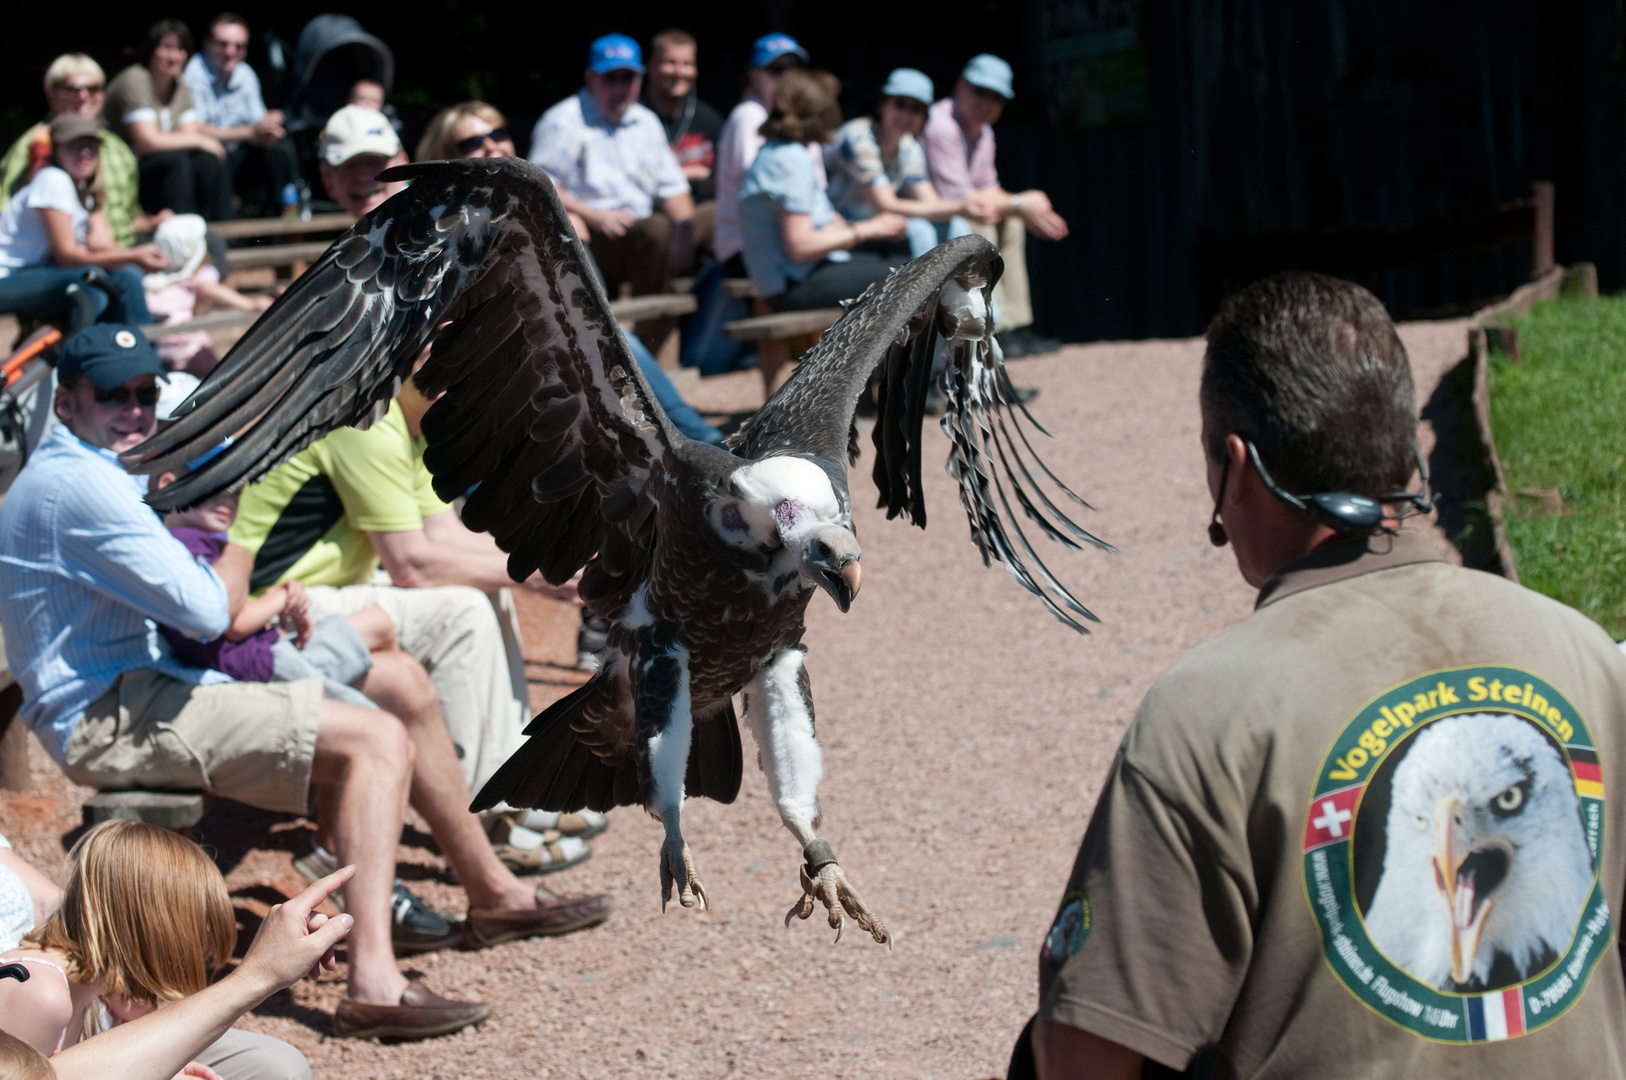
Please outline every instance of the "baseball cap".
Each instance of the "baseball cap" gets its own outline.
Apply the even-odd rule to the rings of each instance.
[[[318,156],[330,166],[337,167],[360,154],[380,154],[391,158],[401,151],[401,145],[394,129],[382,112],[347,104],[330,117],[319,138]]]
[[[810,62],[809,53],[793,38],[780,32],[763,36],[753,43],[751,63],[752,69],[765,67],[782,56],[792,54],[796,56],[805,64]]]
[[[646,70],[642,62],[640,45],[632,38],[621,34],[609,34],[595,40],[589,45],[588,66],[593,72],[601,74],[618,70],[629,70],[642,73]]]
[[[882,90],[882,95],[912,98],[930,106],[934,99],[934,87],[931,79],[921,71],[909,68],[899,68],[891,72]]]
[[[100,128],[96,118],[71,113],[53,117],[49,125],[49,133],[53,146],[60,146],[77,139],[88,137],[98,137]]]
[[[996,92],[1009,101],[1014,97],[1013,86],[1013,73],[1009,64],[998,57],[990,54],[979,54],[971,59],[962,71],[961,76],[969,84]]]
[[[58,349],[57,372],[60,381],[84,375],[100,390],[110,390],[137,376],[147,374],[162,376],[167,372],[139,327],[115,323],[100,323],[84,328],[68,338]]]

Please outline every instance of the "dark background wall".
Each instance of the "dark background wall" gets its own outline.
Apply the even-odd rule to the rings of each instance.
[[[409,146],[436,108],[471,96],[487,99],[507,112],[522,142],[540,111],[577,87],[585,42],[612,29],[646,38],[673,24],[701,38],[701,94],[724,110],[737,99],[750,41],[770,29],[787,29],[844,82],[848,114],[867,110],[888,69],[902,64],[923,68],[944,93],[971,52],[995,51],[1016,65],[1018,96],[997,130],[1006,187],[1043,186],[1074,229],[1067,241],[1029,244],[1040,329],[1075,341],[1198,333],[1222,296],[1265,270],[1301,264],[1357,276],[1401,316],[1450,312],[1516,287],[1529,273],[1527,245],[1379,268],[1319,265],[1311,238],[1355,232],[1401,233],[1469,218],[1526,195],[1532,179],[1552,180],[1557,188],[1557,259],[1596,262],[1604,289],[1626,288],[1626,84],[1620,0],[1279,0],[938,0],[916,5],[854,0],[722,0],[683,7],[618,0],[588,4],[505,5],[485,0],[349,8],[292,0],[268,10],[242,9],[256,31],[249,58],[276,96],[265,47],[267,32],[292,42],[307,18],[328,9],[351,14],[394,48],[397,74],[392,99],[406,121]],[[201,36],[214,5],[133,3],[73,14],[42,0],[15,0],[8,10],[8,61],[0,70],[0,135],[9,140],[42,111],[39,77],[53,55],[72,49],[89,52],[114,74],[153,18],[180,16]],[[1081,68],[1071,57],[1104,43],[1117,51],[1086,63],[1086,100],[1106,107],[1072,108],[1065,88]]]

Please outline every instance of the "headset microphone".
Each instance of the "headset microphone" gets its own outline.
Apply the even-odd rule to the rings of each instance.
[[[1408,502],[1411,508],[1392,515],[1398,518],[1417,513],[1428,513],[1432,508],[1432,501],[1428,494],[1429,473],[1418,444],[1414,440],[1414,453],[1420,473],[1421,487],[1417,492],[1400,492],[1377,499],[1347,492],[1318,493],[1306,496],[1293,495],[1278,486],[1263,465],[1253,441],[1244,439],[1253,467],[1269,492],[1286,505],[1309,514],[1334,531],[1353,534],[1373,532],[1381,528],[1385,516],[1384,503]],[[1218,519],[1219,506],[1222,501],[1228,477],[1228,460],[1222,474],[1219,494],[1208,530],[1210,541],[1216,547],[1224,547],[1228,540],[1223,524]]]

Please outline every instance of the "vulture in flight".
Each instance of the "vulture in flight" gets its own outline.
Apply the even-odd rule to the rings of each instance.
[[[804,610],[817,587],[846,612],[860,586],[860,548],[852,527],[847,468],[859,452],[853,411],[873,372],[880,371],[873,474],[883,507],[924,526],[920,434],[934,351],[945,342],[949,469],[983,561],[998,560],[1058,618],[1079,631],[1092,616],[1042,564],[1022,523],[1067,547],[1102,543],[1068,518],[1057,501],[1084,504],[1037,460],[992,332],[988,301],[1002,265],[995,248],[975,235],[954,240],[901,268],[857,299],[753,419],[723,447],[682,436],[656,404],[548,179],[518,158],[401,165],[380,178],[413,181],[340,238],[254,325],[176,414],[177,421],[125,457],[132,470],[154,474],[232,441],[203,467],[149,498],[156,509],[183,507],[258,478],[330,430],[377,421],[408,376],[435,402],[424,418],[425,463],[441,498],[465,497],[463,522],[496,538],[517,581],[536,571],[561,584],[582,568],[581,598],[612,624],[595,676],[532,721],[526,742],[474,798],[474,810],[505,804],[566,810],[641,804],[666,827],[659,863],[664,907],[674,886],[684,907],[707,901],[679,823],[685,797],[733,801],[741,783],[743,754],[733,696],[739,693],[779,815],[803,847],[802,896],[788,914],[807,918],[821,901],[839,938],[844,912],[888,946],[891,933],[857,894],[817,831],[821,759],[802,641]],[[428,362],[413,376],[415,359],[433,342]]]

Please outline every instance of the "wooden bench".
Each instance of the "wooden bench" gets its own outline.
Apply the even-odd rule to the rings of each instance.
[[[778,386],[790,360],[793,341],[800,347],[795,351],[798,357],[818,341],[820,336],[844,313],[840,307],[764,314],[723,324],[724,334],[734,340],[757,342],[758,367],[764,381],[765,393],[771,394]]]
[[[298,277],[309,264],[321,256],[331,245],[332,241],[320,240],[230,249],[226,256],[228,270],[234,272],[251,269],[288,267],[292,270],[291,277]]]
[[[753,298],[758,295],[754,282],[749,278],[729,278],[724,281],[723,289],[724,295],[733,298]],[[673,293],[691,292],[695,281],[693,277],[675,277],[670,280]]]
[[[210,223],[209,230],[229,240],[254,239],[342,232],[353,225],[356,219],[345,213],[313,214],[310,219],[267,218],[247,219]]]
[[[205,813],[205,796],[200,792],[141,790],[103,790],[87,799],[82,808],[83,823],[87,828],[104,821],[117,819],[140,821],[166,828],[189,837],[193,827]]]
[[[141,326],[143,334],[150,340],[196,331],[209,331],[245,327],[252,324],[263,312],[256,310],[226,310],[206,314],[182,323],[165,325],[153,324]]]

